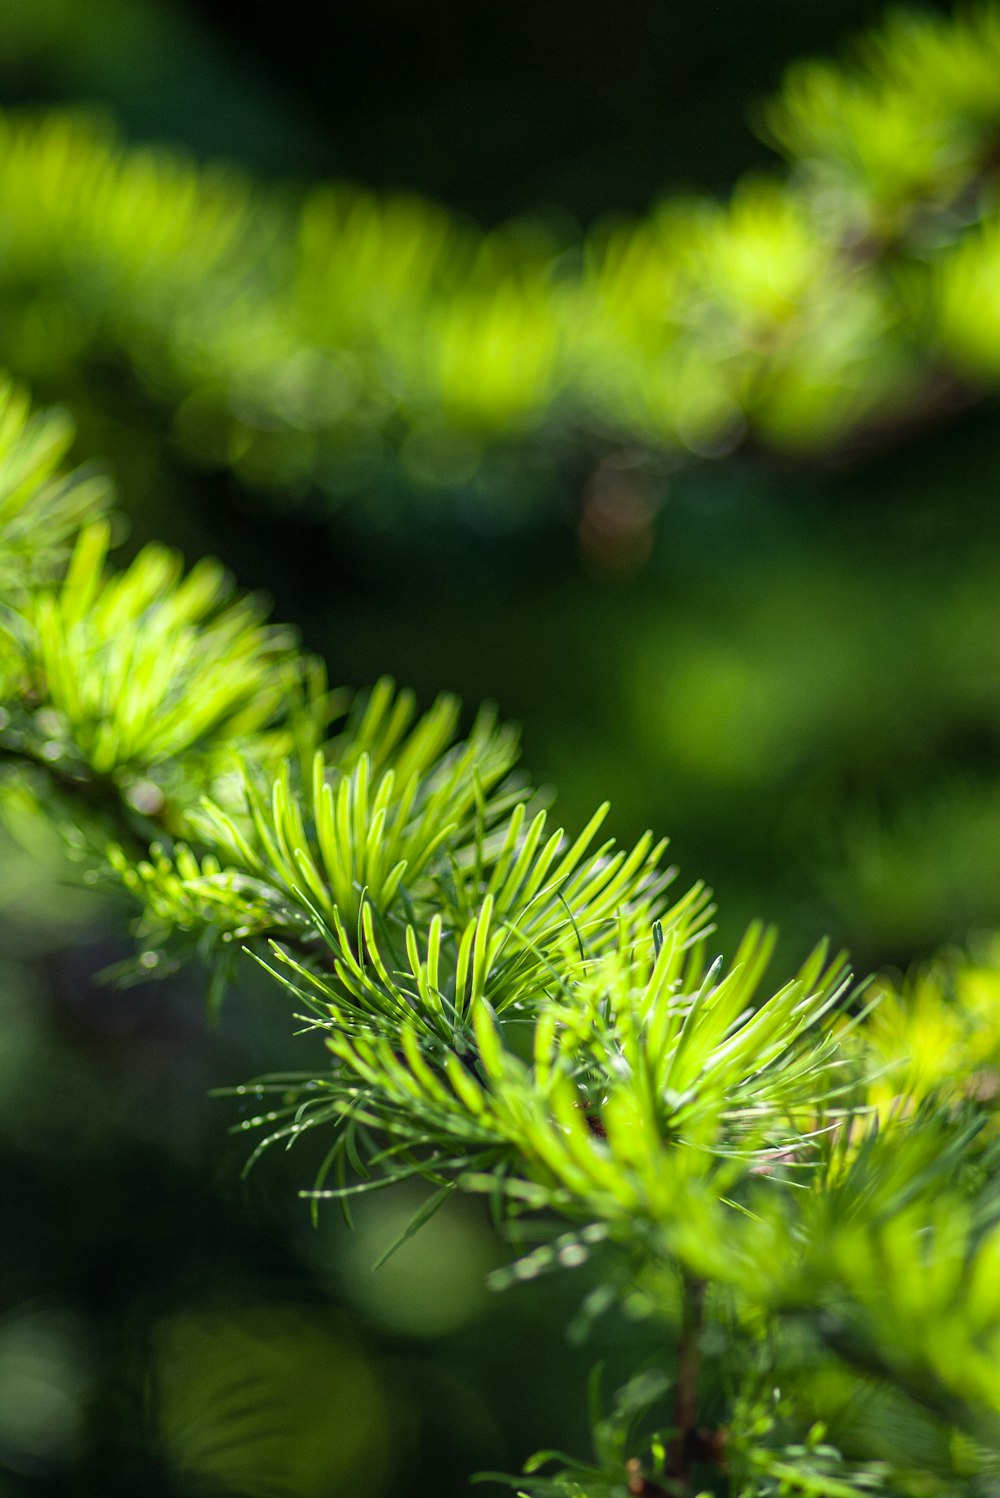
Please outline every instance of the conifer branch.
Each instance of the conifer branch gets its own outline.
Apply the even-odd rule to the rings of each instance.
[[[117,881],[134,903],[142,972],[200,956],[210,967],[213,1001],[255,960],[289,996],[312,1041],[303,1074],[262,1080],[261,1149],[322,1129],[331,1145],[309,1196],[316,1203],[415,1179],[487,1196],[499,1222],[531,1218],[541,1241],[508,1269],[511,1282],[603,1261],[611,1290],[627,1274],[634,1302],[666,1326],[677,1321],[668,1286],[684,1286],[674,1372],[631,1379],[607,1411],[595,1397],[593,1464],[561,1458],[554,1478],[537,1475],[552,1456],[542,1452],[514,1486],[543,1498],[685,1495],[700,1465],[722,1466],[736,1495],[840,1498],[913,1489],[905,1458],[845,1429],[842,1446],[826,1438],[803,1367],[874,1384],[921,1433],[932,1418],[984,1473],[1000,1460],[1000,1158],[994,1076],[1000,1068],[1000,959],[936,969],[913,980],[917,994],[859,997],[843,961],[820,944],[791,975],[769,980],[774,933],[752,925],[730,961],[712,955],[711,898],[700,884],[678,895],[659,840],[648,834],[629,849],[602,835],[605,807],[575,837],[555,828],[516,773],[516,738],[486,712],[461,736],[456,703],[445,697],[423,714],[388,682],[353,700],[328,693],[322,669],[209,563],[189,571],[159,547],[114,570],[101,490],[62,470],[52,451],[35,467],[37,425],[7,397],[9,462],[0,468],[0,576],[6,579],[0,658],[4,762],[28,767],[39,813],[63,827],[99,875]],[[705,1430],[702,1353],[711,1332],[733,1374],[719,1428]]]

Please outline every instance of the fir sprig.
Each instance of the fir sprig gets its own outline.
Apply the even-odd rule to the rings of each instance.
[[[600,1252],[610,1267],[604,1290],[630,1276],[632,1310],[662,1322],[674,1372],[627,1385],[612,1416],[595,1411],[596,1461],[561,1459],[562,1472],[514,1480],[521,1491],[549,1495],[679,1497],[701,1479],[743,1495],[955,1494],[995,1471],[1000,1445],[1000,1195],[994,1102],[996,954],[930,969],[905,994],[862,996],[822,943],[785,982],[768,979],[773,935],[754,925],[730,961],[712,955],[711,898],[700,884],[679,895],[652,834],[628,850],[601,836],[605,807],[574,837],[557,828],[516,773],[516,738],[487,711],[462,735],[457,703],[443,697],[423,715],[387,682],[353,699],[328,693],[322,668],[209,563],[185,574],[175,555],[153,547],[118,572],[110,565],[102,489],[59,470],[41,423],[9,397],[5,489],[0,469],[0,574],[4,579],[2,773],[68,833],[89,872],[124,889],[136,914],[140,973],[200,957],[215,997],[255,960],[276,979],[304,1027],[302,1073],[260,1082],[259,1150],[324,1129],[330,1145],[318,1178],[302,1192],[315,1205],[421,1178],[433,1188],[413,1227],[459,1190],[486,1195],[502,1228],[540,1220],[544,1241],[512,1262],[508,1281],[578,1268]],[[953,1456],[917,1471],[903,1441],[888,1452],[830,1397],[845,1385],[887,1399],[916,1440],[944,1428]],[[706,1358],[723,1356],[731,1381],[722,1407],[706,1408],[700,1387]]]

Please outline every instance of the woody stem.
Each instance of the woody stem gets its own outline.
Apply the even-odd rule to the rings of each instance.
[[[678,1347],[677,1379],[674,1402],[674,1420],[675,1436],[669,1460],[669,1472],[682,1493],[687,1491],[689,1482],[698,1426],[698,1389],[700,1370],[700,1337],[703,1326],[705,1283],[701,1280],[685,1274],[683,1281],[681,1326]]]

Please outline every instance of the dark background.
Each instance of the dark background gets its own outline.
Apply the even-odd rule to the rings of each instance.
[[[62,0],[39,0],[51,24],[15,20],[17,71],[5,81],[7,101],[32,104],[96,98],[106,102],[134,136],[186,142],[201,152],[227,155],[282,175],[345,177],[372,186],[426,191],[489,226],[509,216],[541,211],[590,222],[609,213],[642,211],[668,190],[726,191],[740,172],[773,160],[746,125],[755,102],[775,89],[787,64],[807,54],[838,54],[853,32],[877,21],[885,8],[855,0],[720,0],[702,7],[638,0],[617,7],[522,0],[476,6],[377,0],[367,6],[315,3],[229,5],[215,0],[141,6],[128,0],[87,0],[74,11]]]
[[[489,696],[522,725],[530,773],[559,787],[558,809],[573,824],[609,796],[615,832],[668,831],[685,877],[706,876],[720,894],[722,944],[753,914],[781,921],[790,958],[825,931],[851,946],[861,967],[908,963],[1000,916],[999,636],[996,412],[982,407],[872,458],[836,467],[749,455],[660,477],[655,549],[637,576],[598,576],[581,562],[575,533],[585,472],[558,471],[542,504],[500,519],[410,506],[405,524],[355,511],[288,510],[226,474],[189,470],[124,382],[107,381],[115,425],[82,417],[79,456],[102,455],[120,476],[133,547],[149,536],[222,558],[329,658],[333,679],[362,686],[387,671],[428,701],[452,687],[472,706]],[[475,1468],[515,1468],[538,1445],[584,1448],[586,1371],[606,1355],[610,1378],[648,1352],[645,1328],[610,1316],[581,1350],[561,1335],[587,1287],[582,1279],[490,1296],[480,1289],[486,1270],[507,1255],[474,1205],[439,1219],[374,1277],[369,1267],[411,1206],[373,1197],[352,1237],[330,1208],[315,1231],[295,1193],[312,1179],[310,1150],[264,1159],[241,1184],[247,1137],[225,1133],[250,1104],[206,1095],[273,1069],[307,1064],[279,997],[249,980],[211,1032],[195,979],[122,992],[94,985],[93,974],[127,950],[120,914],[67,887],[58,854],[30,833],[5,853],[0,1180],[7,1215],[0,1260],[0,1496],[27,1494],[460,1494]],[[482,225],[539,214],[567,234],[677,192],[724,193],[741,172],[773,162],[746,119],[796,56],[835,51],[880,9],[844,0],[729,0],[714,5],[422,4],[162,5],[151,0],[17,0],[0,19],[0,101],[6,107],[101,104],[133,141],[155,140],[237,160],[277,183],[334,177],[429,194]]]

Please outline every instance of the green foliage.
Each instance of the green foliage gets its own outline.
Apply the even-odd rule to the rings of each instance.
[[[231,467],[248,482],[328,495],[465,492],[479,503],[523,504],[508,481],[576,455],[585,462],[620,449],[652,455],[727,453],[749,435],[781,448],[811,453],[889,437],[907,423],[942,414],[994,387],[1000,362],[996,212],[998,12],[986,3],[953,18],[895,14],[856,45],[848,62],[793,66],[778,97],[758,111],[762,133],[788,157],[789,175],[740,181],[726,204],[695,199],[663,203],[640,222],[599,225],[574,244],[531,221],[482,232],[418,198],[376,196],[346,185],[320,186],[299,197],[256,186],[233,170],[198,167],[171,150],[127,149],[106,122],[74,113],[0,120],[0,351],[5,362],[51,391],[102,402],[94,372],[129,368],[154,405],[171,413],[174,440],[199,461]]]
[[[753,925],[730,961],[713,957],[710,896],[699,884],[677,897],[651,834],[629,849],[601,837],[603,807],[575,839],[549,829],[549,813],[515,774],[516,739],[486,711],[462,734],[458,704],[443,697],[423,716],[385,681],[355,700],[327,693],[321,669],[208,563],[185,575],[176,556],[150,547],[120,572],[109,568],[107,522],[86,522],[104,492],[58,473],[45,425],[9,403],[7,526],[0,531],[8,658],[2,724],[5,802],[34,805],[67,834],[88,873],[124,890],[136,915],[140,973],[168,970],[195,955],[205,964],[213,997],[254,958],[292,998],[305,1032],[302,1075],[265,1077],[253,1087],[263,1108],[241,1126],[264,1131],[259,1150],[324,1128],[331,1143],[309,1199],[341,1201],[418,1176],[434,1187],[404,1239],[455,1190],[483,1195],[520,1250],[500,1282],[589,1268],[584,1321],[609,1312],[622,1286],[629,1313],[657,1325],[677,1356],[626,1385],[609,1412],[595,1393],[593,1464],[541,1452],[514,1486],[526,1493],[593,1498],[692,1492],[698,1483],[738,1495],[987,1494],[1000,1461],[1000,1348],[996,952],[943,960],[896,992],[884,982],[863,999],[822,944],[783,982],[768,979],[774,935]],[[185,1429],[198,1414],[182,1389],[171,1406]],[[710,1405],[702,1396],[702,1364],[719,1373]]]
[[[32,416],[25,396],[7,381],[0,388],[0,582],[6,600],[56,575],[65,559],[67,547],[82,523],[99,515],[109,501],[109,489],[103,478],[82,473],[67,476],[59,470],[74,434],[71,422],[58,411]]]
[[[147,547],[127,569],[108,579],[103,574],[109,536],[108,524],[102,520],[81,531],[63,579],[51,587],[35,587],[12,618],[6,669],[16,689],[3,727],[3,745],[22,759],[46,766],[64,786],[74,787],[96,805],[128,807],[137,825],[151,821],[176,831],[184,826],[179,808],[191,804],[232,767],[234,743],[252,745],[255,755],[272,758],[293,742],[306,747],[325,721],[327,702],[315,664],[295,655],[291,633],[264,625],[254,600],[229,601],[230,584],[221,567],[205,563],[182,578],[181,560],[161,547]],[[16,545],[35,547],[14,532],[9,565],[17,560]],[[32,555],[28,575],[42,563]]]
[[[388,1420],[373,1374],[330,1319],[292,1307],[209,1305],[164,1318],[153,1331],[153,1368],[143,1414],[150,1441],[183,1485],[196,1491],[241,1493],[248,1498],[282,1498],[293,1492],[316,1498],[346,1485],[363,1485],[381,1472]],[[339,1445],[332,1448],[323,1438],[332,1418],[341,1431]]]
[[[777,1391],[739,1400],[726,1439],[726,1464],[731,1473],[730,1490],[741,1497],[768,1498],[772,1495],[811,1494],[818,1498],[845,1498],[855,1494],[886,1492],[886,1469],[876,1461],[864,1467],[846,1462],[841,1452],[825,1440],[826,1428],[817,1421],[802,1440],[780,1444],[794,1413],[791,1402]],[[668,1379],[652,1370],[634,1377],[618,1394],[611,1410],[603,1413],[599,1404],[600,1382],[595,1380],[592,1389],[595,1463],[580,1464],[555,1452],[537,1452],[525,1465],[525,1478],[497,1480],[509,1483],[525,1498],[628,1498],[628,1494],[665,1492],[642,1475],[651,1467],[660,1472],[667,1458],[668,1439],[664,1431],[646,1435],[642,1429],[670,1386]],[[547,1479],[533,1475],[552,1462],[566,1463],[555,1477]],[[642,1448],[643,1460],[633,1454]]]

